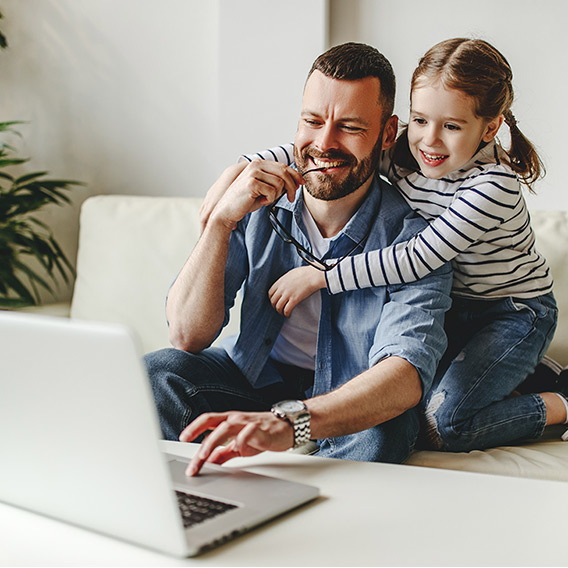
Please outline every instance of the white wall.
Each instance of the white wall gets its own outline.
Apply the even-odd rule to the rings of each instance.
[[[23,128],[25,153],[33,158],[28,170],[48,169],[53,176],[83,180],[89,187],[76,190],[74,207],[52,208],[43,215],[71,258],[75,259],[79,206],[90,193],[118,193],[152,195],[202,195],[216,177],[240,152],[255,150],[290,140],[294,134],[303,83],[312,60],[328,46],[345,41],[365,41],[378,47],[393,63],[399,82],[397,112],[406,119],[409,77],[421,53],[441,39],[461,35],[485,37],[505,53],[514,70],[517,102],[514,109],[522,129],[541,150],[548,169],[547,178],[537,186],[538,196],[528,198],[532,208],[568,210],[568,193],[560,176],[564,144],[561,99],[568,88],[563,59],[568,47],[564,27],[568,12],[566,0],[480,0],[471,3],[464,0],[285,0],[49,0],[0,0],[0,9],[5,17],[0,24],[10,43],[9,50],[0,53],[0,121],[19,119],[29,121]],[[58,298],[68,298],[71,288],[63,286]]]
[[[79,205],[91,193],[112,193],[154,195],[202,195],[225,167],[241,153],[291,140],[295,131],[302,86],[312,61],[327,46],[327,0],[287,0],[285,7],[277,0],[1,0],[0,7],[4,17],[0,25],[9,42],[9,49],[0,54],[0,122],[14,119],[30,121],[21,129],[25,139],[24,152],[33,158],[27,171],[48,169],[53,177],[82,180],[89,188],[76,190],[74,207],[51,208],[43,215],[70,257],[75,259]],[[64,286],[58,296],[64,299],[70,296],[70,289]]]
[[[547,168],[547,176],[535,186],[537,196],[528,195],[527,200],[532,209],[554,210],[559,209],[568,210],[568,184],[562,176],[562,165],[565,159],[564,151],[568,149],[564,132],[565,95],[568,91],[568,77],[565,72],[568,41],[566,26],[568,19],[568,3],[564,0],[477,0],[473,3],[462,0],[430,0],[426,2],[411,0],[330,0],[331,31],[330,42],[334,44],[350,41],[361,41],[374,45],[387,56],[393,65],[398,81],[397,112],[404,121],[408,118],[408,101],[410,77],[421,55],[437,42],[452,37],[475,37],[485,39],[492,43],[506,56],[513,70],[516,99],[513,109],[521,129],[538,148]]]

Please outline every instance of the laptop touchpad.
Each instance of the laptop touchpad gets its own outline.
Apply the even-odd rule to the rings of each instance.
[[[217,468],[210,466],[204,466],[200,474],[194,477],[187,476],[185,473],[188,465],[188,461],[182,461],[177,459],[173,459],[167,464],[169,465],[173,481],[183,485],[188,488],[195,488],[200,487],[227,475],[230,472],[224,471],[220,471],[221,468]]]

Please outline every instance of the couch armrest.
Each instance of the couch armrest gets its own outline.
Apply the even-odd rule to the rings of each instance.
[[[60,302],[58,303],[45,304],[34,306],[30,306],[23,308],[18,309],[18,311],[40,314],[41,315],[61,317],[70,317],[71,307],[70,302]]]

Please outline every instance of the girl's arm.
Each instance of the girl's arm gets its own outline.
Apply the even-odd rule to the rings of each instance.
[[[412,282],[420,279],[453,259],[479,240],[488,231],[498,226],[511,215],[515,205],[521,197],[518,181],[513,176],[509,179],[501,181],[506,187],[487,181],[460,191],[459,195],[444,212],[422,231],[409,240],[383,249],[376,250],[346,258],[333,269],[325,273],[328,291],[333,294],[345,291],[377,286]]]

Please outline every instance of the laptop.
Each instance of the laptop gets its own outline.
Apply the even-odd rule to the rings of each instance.
[[[162,452],[161,433],[149,383],[134,333],[122,325],[71,320],[22,313],[0,312],[0,446],[2,454],[0,472],[0,501],[114,537],[176,556],[193,556],[222,543],[258,525],[316,498],[319,492],[315,487],[214,465],[206,466],[199,476],[191,479],[185,475],[187,460]]]

